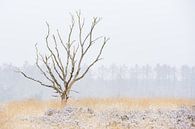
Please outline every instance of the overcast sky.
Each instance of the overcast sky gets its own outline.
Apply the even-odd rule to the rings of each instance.
[[[115,63],[118,64],[154,64],[158,63],[174,65],[180,65],[184,64],[195,65],[195,0],[0,0],[0,64],[7,63],[11,63],[18,66],[22,65],[26,60],[30,63],[34,63],[34,45],[37,41],[40,45],[46,33],[46,28],[45,21],[48,21],[53,28],[58,28],[63,30],[63,27],[69,24],[69,20],[67,20],[70,12],[73,12],[80,9],[88,21],[93,16],[98,16],[103,18],[97,30],[98,33],[106,35],[111,38],[103,54],[104,59],[102,63],[109,64]]]

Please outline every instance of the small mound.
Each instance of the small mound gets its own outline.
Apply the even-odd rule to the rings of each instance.
[[[93,126],[86,122],[87,120],[89,123],[89,119],[95,116],[95,112],[90,108],[72,107],[65,107],[64,109],[60,110],[48,109],[50,110],[46,111],[44,115],[39,117],[32,117],[25,119],[27,120],[34,123],[41,123],[48,126],[48,125],[52,127],[57,127],[61,128],[68,127],[81,127],[85,128],[87,127],[91,128]]]
[[[85,129],[90,128],[94,129],[99,128],[109,128],[134,129],[147,128],[160,129],[158,128],[164,129],[171,128],[178,129],[182,129],[186,128],[191,129],[195,128],[195,114],[194,110],[191,109],[186,107],[170,108],[153,108],[141,110],[137,110],[133,109],[123,111],[119,110],[116,108],[109,108],[105,109],[102,111],[98,111],[91,108],[75,107],[68,106],[61,110],[58,110],[50,109],[43,114],[42,116],[36,117],[31,117],[25,120],[32,122],[30,123],[35,123],[35,128],[48,128],[46,129],[53,128],[83,128]]]

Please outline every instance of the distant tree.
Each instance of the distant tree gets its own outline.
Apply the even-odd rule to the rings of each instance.
[[[76,16],[71,15],[72,21],[69,30],[68,34],[68,38],[65,42],[59,31],[57,30],[56,34],[51,34],[50,27],[48,23],[47,24],[48,31],[45,40],[46,44],[46,48],[48,51],[48,53],[44,55],[39,53],[37,45],[35,45],[36,49],[36,65],[37,67],[47,80],[48,84],[42,81],[43,80],[36,79],[28,75],[22,71],[19,71],[23,76],[31,80],[36,82],[45,87],[51,88],[60,96],[63,103],[65,104],[67,102],[71,90],[73,85],[78,81],[82,79],[88,72],[91,68],[95,64],[101,59],[102,52],[109,38],[103,37],[102,36],[98,37],[94,37],[94,30],[96,26],[100,21],[100,18],[95,17],[92,21],[89,32],[84,34],[85,21],[80,12],[76,12]],[[82,65],[87,55],[92,48],[92,47],[98,41],[104,42],[101,44],[98,52],[94,59],[90,62],[84,70]],[[72,37],[76,35],[78,36],[78,40]],[[74,34],[74,30],[78,31],[78,33]],[[60,45],[64,49],[61,52]],[[62,58],[65,53],[66,57]],[[53,44],[51,44],[51,37]],[[43,64],[44,68],[40,66]],[[40,63],[41,60],[41,65]]]
[[[123,82],[126,78],[127,79],[128,74],[127,76],[128,72],[128,67],[126,65],[122,65],[122,67],[121,65],[119,70],[120,78]]]
[[[144,83],[142,84],[144,85],[148,85],[149,81],[151,81],[152,77],[152,72],[153,74],[152,67],[151,66],[147,64],[148,65],[143,66],[142,69],[142,78]]]
[[[136,86],[138,85],[138,83],[140,75],[140,68],[138,64],[134,65],[136,66],[130,68],[129,73],[130,79],[132,84]]]
[[[117,76],[118,67],[114,64],[110,65],[109,68],[110,78],[112,81],[116,80]]]
[[[191,76],[191,72],[192,72],[190,67],[187,65],[183,65],[181,68],[181,72],[180,70],[181,74],[181,80],[183,84],[188,85],[189,85]]]
[[[99,67],[98,70],[98,74],[97,72],[98,76],[97,78],[100,80],[104,81],[106,77],[107,70],[105,66],[103,65]]]
[[[161,85],[163,76],[162,66],[159,64],[157,64],[154,69],[155,73],[155,77],[156,83],[157,85]]]
[[[191,86],[194,86],[195,84],[195,67],[194,65],[191,69],[192,73],[191,71]]]

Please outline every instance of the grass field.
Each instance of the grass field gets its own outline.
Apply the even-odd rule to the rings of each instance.
[[[57,100],[51,100],[45,101],[35,100],[30,100],[14,101],[2,104],[0,110],[0,128],[3,129],[29,129],[34,125],[29,125],[33,123],[24,122],[26,121],[22,121],[18,118],[25,116],[40,116],[44,114],[48,109],[61,109],[61,102]],[[97,99],[87,98],[89,99],[70,100],[68,101],[67,106],[71,106],[88,107],[97,110],[102,110],[110,107],[114,107],[120,110],[132,109],[136,108],[137,109],[146,109],[150,107],[166,107],[170,108],[174,107],[183,106],[191,107],[195,104],[195,100],[179,99],[162,99],[158,98],[154,99],[142,99],[122,98],[113,98],[101,99]]]

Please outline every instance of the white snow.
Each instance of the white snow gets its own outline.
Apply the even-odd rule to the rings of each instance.
[[[127,129],[138,129],[142,128],[161,129],[195,129],[195,112],[193,109],[185,107],[165,108],[151,108],[142,110],[138,109],[137,110],[133,109],[131,109],[124,111],[120,111],[116,108],[108,108],[102,111],[95,110],[90,108],[76,107],[66,107],[62,110],[55,110],[51,109],[46,112],[43,116],[35,117],[29,117],[24,120],[29,121],[36,124],[35,128],[39,128],[43,127],[49,129],[54,127],[63,128],[78,128],[87,129],[106,128],[117,127]]]

